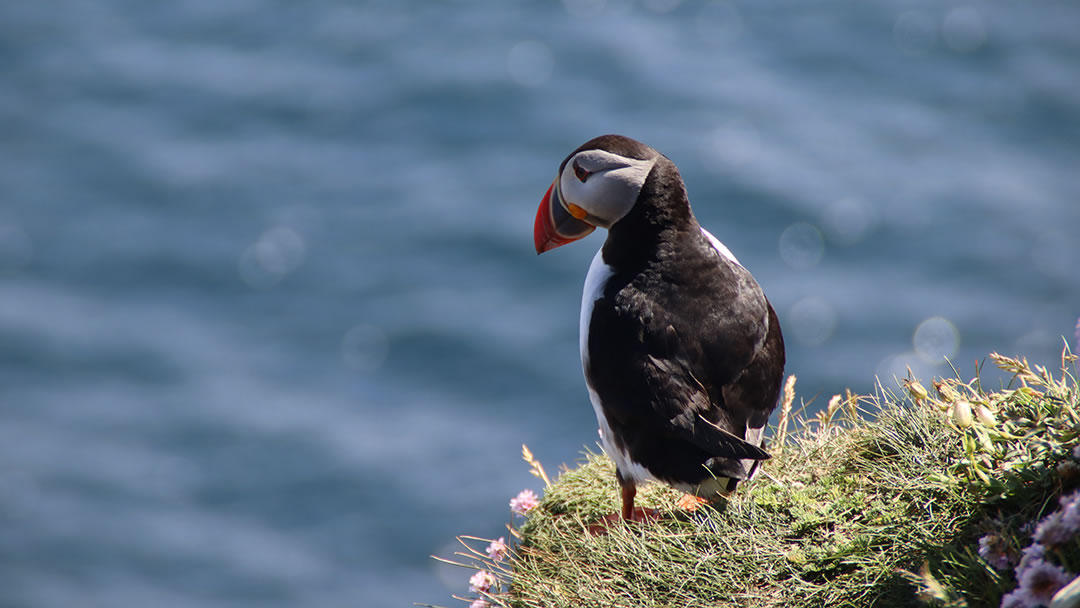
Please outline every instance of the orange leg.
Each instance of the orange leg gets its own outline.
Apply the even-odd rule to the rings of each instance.
[[[631,482],[626,484],[622,484],[622,510],[621,514],[624,521],[632,521],[634,518],[634,499],[636,495],[636,486]]]
[[[636,495],[636,483],[620,481],[622,502],[621,513],[608,515],[602,518],[601,522],[588,526],[589,533],[593,535],[606,534],[607,528],[614,525],[621,520],[623,522],[645,522],[656,521],[660,519],[659,513],[656,509],[634,507],[634,499]]]

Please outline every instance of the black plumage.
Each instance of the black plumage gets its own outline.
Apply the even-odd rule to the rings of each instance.
[[[637,481],[653,478],[704,498],[733,489],[739,481],[751,477],[768,454],[761,446],[764,428],[778,401],[785,364],[784,343],[777,315],[755,279],[718,240],[700,226],[690,208],[685,186],[675,164],[652,148],[623,136],[605,135],[586,142],[562,161],[557,178],[541,202],[533,230],[538,254],[585,236],[597,225],[608,228],[607,238],[589,270],[582,304],[581,345],[583,367],[607,452],[615,462],[623,496],[623,518],[634,519],[633,500]]]
[[[595,303],[588,323],[586,379],[598,397],[613,436],[607,439],[658,480],[687,489],[715,476],[741,480],[752,473],[755,462],[769,457],[757,443],[746,441],[747,429],[762,429],[778,401],[785,360],[783,339],[775,312],[750,272],[714,248],[691,212],[684,184],[673,162],[660,156],[642,187],[639,198],[627,214],[611,227],[601,255],[612,273]],[[623,155],[640,158],[656,154],[629,139],[608,137],[587,143],[582,149],[601,147]],[[620,481],[628,481],[620,470]]]

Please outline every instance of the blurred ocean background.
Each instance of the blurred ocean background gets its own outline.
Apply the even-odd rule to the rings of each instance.
[[[619,132],[655,146],[680,166],[698,217],[758,278],[781,316],[800,398],[820,404],[844,388],[872,392],[875,376],[951,374],[946,356],[969,378],[977,360],[995,350],[1055,366],[1080,314],[1080,6],[1069,0],[889,0],[878,2],[612,0],[434,2],[53,0],[0,6],[0,535],[0,607],[227,607],[459,605],[470,572],[439,567],[429,554],[451,555],[456,534],[505,535],[508,499],[525,487],[541,489],[518,455],[526,442],[551,472],[598,439],[577,358],[580,285],[602,233],[537,258],[531,238],[535,208],[565,155],[595,134]]]

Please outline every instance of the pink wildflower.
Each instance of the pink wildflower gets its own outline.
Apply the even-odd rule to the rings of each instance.
[[[1022,550],[1021,558],[1017,567],[1017,575],[1026,570],[1034,564],[1043,560],[1045,556],[1045,548],[1040,543],[1034,543]]]
[[[1074,536],[1075,530],[1071,529],[1064,521],[1063,515],[1061,511],[1055,511],[1042,519],[1037,526],[1033,537],[1035,541],[1049,547],[1059,547],[1069,542]]]
[[[509,549],[505,541],[505,537],[501,537],[488,545],[486,551],[489,558],[495,561],[500,561],[505,558],[508,553]]]
[[[490,608],[490,605],[488,601],[482,598],[480,598],[475,600],[471,603],[469,608]]]
[[[1020,596],[1025,599],[1030,606],[1049,605],[1054,595],[1073,579],[1060,567],[1040,560],[1033,563],[1019,577],[1019,583]]]
[[[512,511],[519,514],[524,515],[537,506],[539,502],[538,498],[532,490],[526,489],[518,494],[515,498],[511,499],[509,505]]]
[[[987,534],[979,539],[979,547],[978,552],[981,557],[997,570],[1002,571],[1009,569],[1012,564],[1012,559],[1007,541],[999,535],[995,534]]]
[[[1063,523],[1076,534],[1080,532],[1080,492],[1075,492],[1062,499]]]
[[[480,570],[469,579],[469,590],[475,593],[488,592],[495,583],[495,578],[490,572]]]
[[[1000,608],[1031,608],[1026,602],[1020,589],[1015,589],[1004,596],[1001,601]]]

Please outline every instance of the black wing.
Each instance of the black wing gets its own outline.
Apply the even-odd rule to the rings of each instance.
[[[768,459],[768,452],[746,440],[747,428],[762,428],[776,404],[783,367],[783,344],[775,314],[754,278],[741,266],[713,256],[703,256],[699,264],[689,264],[684,257],[674,269],[664,266],[609,280],[604,296],[595,303],[590,323],[588,380],[599,397],[612,432],[634,458],[659,477],[680,478],[701,477],[701,463],[711,458]]]

